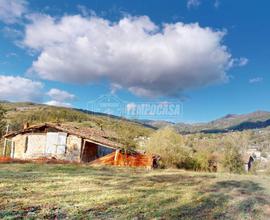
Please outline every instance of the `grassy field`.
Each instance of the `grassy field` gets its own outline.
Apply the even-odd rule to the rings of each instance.
[[[7,219],[45,219],[146,219],[257,219],[270,219],[270,177],[241,175],[198,173],[179,170],[154,170],[150,171],[141,169],[101,167],[92,167],[80,165],[20,164],[0,164],[0,219]]]

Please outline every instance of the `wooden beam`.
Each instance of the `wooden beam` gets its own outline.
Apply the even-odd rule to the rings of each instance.
[[[80,156],[80,161],[82,162],[83,153],[85,148],[86,143],[85,139],[83,139],[82,144]]]
[[[4,141],[3,154],[4,158],[6,155],[6,151],[7,139],[5,137]]]
[[[15,152],[15,143],[13,140],[11,143],[11,147],[12,151],[11,149],[11,155],[9,155],[13,158],[14,158]]]
[[[85,139],[86,142],[87,140],[87,142],[95,144],[101,146],[115,150],[118,148],[114,147],[113,147],[100,143],[89,139]]]
[[[115,152],[114,163],[114,165],[117,165],[119,155],[120,151],[118,148]]]
[[[6,130],[6,134],[10,133],[9,132],[9,124],[7,124]]]

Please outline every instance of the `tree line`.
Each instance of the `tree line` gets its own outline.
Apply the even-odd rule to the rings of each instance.
[[[159,166],[162,168],[166,168],[170,167],[177,168],[189,169],[197,171],[226,171],[234,173],[240,173],[244,172],[244,166],[243,153],[246,140],[245,134],[238,133],[230,134],[232,135],[213,139],[207,138],[201,134],[193,135],[187,135],[183,136],[178,133],[171,127],[167,127],[157,131],[151,135],[144,148],[148,152],[160,156]]]

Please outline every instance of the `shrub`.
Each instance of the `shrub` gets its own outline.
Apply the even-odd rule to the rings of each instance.
[[[270,162],[269,162],[264,166],[266,166],[265,169],[265,174],[270,176]]]
[[[257,172],[261,167],[262,169],[262,165],[260,161],[259,160],[255,160],[252,164],[250,171],[251,174],[257,174]]]
[[[224,156],[222,163],[225,169],[226,170],[232,173],[242,173],[244,170],[244,163],[242,159],[242,156],[239,149],[236,146],[232,145],[228,145],[225,147]]]
[[[5,114],[6,112],[2,106],[0,104],[0,140],[3,134],[4,134],[6,125]]]
[[[150,138],[146,144],[146,148],[147,152],[161,156],[161,160],[160,163],[162,167],[170,167],[185,168],[189,169],[193,168],[194,164],[194,160],[192,159],[191,154],[192,153],[190,148],[185,146],[183,137],[179,134],[174,131],[175,130],[169,127],[167,127],[157,131],[150,136]]]

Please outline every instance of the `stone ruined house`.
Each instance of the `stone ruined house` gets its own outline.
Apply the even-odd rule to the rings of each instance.
[[[41,158],[45,158],[68,161],[72,162],[91,163],[110,165],[137,166],[148,167],[152,167],[153,163],[153,159],[152,156],[146,155],[135,151],[131,154],[123,150],[123,146],[115,140],[117,140],[116,135],[104,131],[85,127],[78,127],[69,125],[46,123],[32,126],[26,126],[21,130],[17,132],[13,132],[9,133],[4,136],[5,140],[3,155],[9,157],[16,159],[28,160]],[[11,148],[8,150],[8,145]]]

